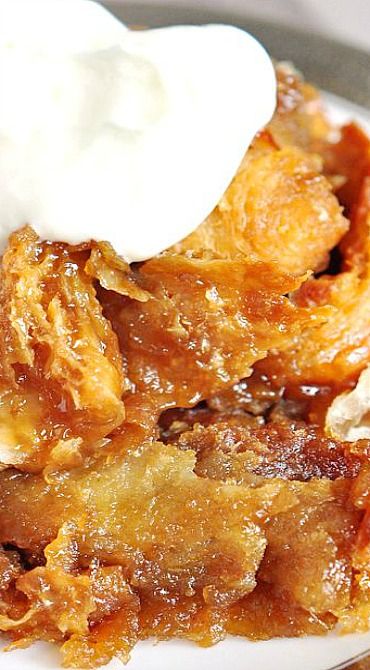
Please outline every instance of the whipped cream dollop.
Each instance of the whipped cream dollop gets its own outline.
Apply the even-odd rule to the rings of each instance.
[[[75,244],[91,239],[108,241],[128,262],[144,260],[160,252],[193,231],[212,210],[228,186],[254,136],[270,119],[275,108],[276,84],[271,60],[261,45],[248,33],[227,25],[183,26],[132,32],[97,3],[86,0],[0,0],[0,247],[4,249],[9,233],[27,223],[33,226],[41,238]]]

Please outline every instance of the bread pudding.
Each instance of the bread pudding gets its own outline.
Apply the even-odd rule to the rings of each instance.
[[[75,246],[41,240],[29,225],[12,234],[2,259],[0,290],[0,433],[0,627],[14,649],[42,639],[59,644],[65,667],[93,668],[119,656],[125,662],[137,640],[185,638],[207,647],[232,634],[255,640],[326,633],[336,627],[343,633],[370,629],[370,430],[367,423],[367,380],[355,386],[370,362],[370,139],[354,123],[335,130],[324,113],[318,92],[286,65],[277,65],[278,105],[272,121],[255,138],[229,188],[210,216],[190,236],[145,262],[128,264],[106,243],[92,242]]]

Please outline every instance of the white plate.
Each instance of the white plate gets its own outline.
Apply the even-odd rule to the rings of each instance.
[[[323,637],[311,637],[273,640],[265,642],[252,642],[239,638],[229,638],[210,649],[201,649],[190,643],[182,641],[163,642],[156,644],[150,641],[141,642],[134,648],[127,670],[228,670],[231,665],[231,670],[336,670],[345,667],[349,661],[363,658],[370,648],[370,633],[362,635],[340,636],[333,634]],[[0,670],[60,670],[60,657],[57,649],[48,644],[39,643],[28,649],[7,653],[0,657]],[[117,659],[105,667],[109,670],[122,670],[122,664]]]
[[[324,637],[313,637],[271,640],[266,642],[253,642],[240,638],[230,638],[209,649],[201,649],[190,643],[181,641],[162,642],[157,644],[150,641],[141,642],[134,648],[128,670],[225,670],[232,664],[232,670],[338,670],[347,666],[349,662],[363,658],[370,650],[370,632],[365,634],[341,636],[334,633]],[[57,649],[48,644],[38,643],[25,650],[20,650],[0,655],[0,670],[60,670],[60,656]],[[370,134],[370,113],[364,109],[332,94],[324,94],[332,118],[339,123],[343,123],[350,119],[356,119]],[[122,670],[122,664],[118,661],[113,661],[106,670]]]

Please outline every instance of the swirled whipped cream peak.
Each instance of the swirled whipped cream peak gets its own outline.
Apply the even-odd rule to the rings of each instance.
[[[275,108],[276,84],[272,62],[263,47],[249,34],[235,27],[223,25],[179,26],[153,30],[131,31],[97,3],[86,0],[0,0],[0,246],[4,248],[9,233],[27,223],[44,239],[75,244],[91,239],[108,241],[129,262],[144,260],[160,252],[192,232],[212,210],[227,188],[255,134],[270,120]]]

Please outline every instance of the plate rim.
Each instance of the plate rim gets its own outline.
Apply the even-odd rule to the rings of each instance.
[[[369,657],[370,659],[370,647],[369,649],[356,655],[353,657],[340,663],[335,665],[330,668],[327,669],[329,670],[351,670],[351,666],[356,663],[361,661]]]

